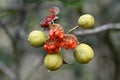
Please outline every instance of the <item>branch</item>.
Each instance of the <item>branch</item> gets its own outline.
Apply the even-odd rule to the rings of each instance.
[[[10,39],[12,43],[12,46],[15,46],[15,42],[13,37],[9,31],[6,25],[4,24],[0,21],[0,26],[5,32]]]
[[[30,73],[25,77],[26,78],[22,80],[30,80],[30,78],[37,72],[35,71],[39,71],[38,70],[43,64],[42,63],[44,59],[43,60],[44,57],[42,55],[42,58],[39,58],[39,62],[38,63],[35,67],[36,68],[31,69]]]
[[[120,80],[119,78],[120,78],[119,76],[120,72],[120,64],[119,66],[120,63],[119,54],[116,50],[116,49],[115,45],[112,39],[114,37],[111,37],[111,32],[109,31],[105,34],[104,38],[105,36],[105,42],[108,46],[109,49],[111,53],[111,59],[113,60],[114,66],[114,70],[113,74],[114,72],[113,76],[113,80]]]
[[[73,33],[77,35],[86,35],[95,34],[108,30],[112,29],[116,30],[120,30],[120,23],[112,24],[114,23],[108,23],[110,24],[106,24],[95,28],[86,30],[74,31]]]
[[[14,80],[16,77],[15,73],[12,71],[5,65],[0,61],[0,69],[3,73],[4,71],[4,75],[5,74],[12,80]]]
[[[11,80],[15,80],[16,76],[15,72],[12,71],[5,65],[0,61],[0,70],[3,70],[1,71],[5,73],[3,74],[6,74]],[[12,43],[12,46],[15,46],[14,38],[13,37],[9,31],[6,25],[4,24],[0,21],[0,26],[5,32],[10,39]]]

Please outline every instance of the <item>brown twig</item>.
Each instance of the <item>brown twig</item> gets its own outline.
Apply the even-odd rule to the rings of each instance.
[[[14,36],[12,36],[5,23],[4,25],[0,20],[0,26],[5,32],[10,39],[12,44],[13,50],[14,55],[13,53],[15,61],[15,72],[16,76],[14,80],[20,80],[19,70],[20,64],[21,53],[23,53],[23,51],[22,47],[20,48],[18,48],[18,44],[22,38],[22,36],[20,34],[21,28],[23,31],[23,27],[22,26],[24,25],[22,25],[25,18],[25,11],[23,8],[22,10],[18,10],[18,20],[19,18],[18,24],[19,26],[17,28]]]
[[[13,44],[14,47],[15,43],[14,39],[8,29],[7,26],[0,21],[0,26],[5,32],[10,39]]]
[[[21,80],[19,69],[20,70],[20,62],[24,52],[24,49],[21,44],[23,44],[23,35],[21,35],[21,31],[23,31],[24,32],[25,31],[25,28],[23,24],[26,16],[26,10],[25,7],[22,8],[22,9],[17,11],[17,14],[16,14],[18,18],[17,19],[18,19],[17,26],[16,26],[16,30],[15,33],[14,32],[15,36],[14,36],[14,39],[15,39],[15,44],[16,44],[16,46],[13,46],[13,50],[14,52],[13,53],[14,53],[14,58],[15,58],[15,73],[16,73],[16,75],[17,76],[15,80]],[[19,47],[18,47],[19,44]],[[23,5],[24,6],[24,5]]]
[[[76,35],[82,35],[80,36],[86,35],[95,34],[108,30],[112,29],[119,30],[120,30],[120,23],[113,23],[115,24],[109,23],[110,24],[106,24],[92,29],[83,30],[77,31],[72,32]]]
[[[9,31],[6,25],[4,24],[0,21],[0,26],[5,32],[10,39],[12,43],[12,46],[14,50],[13,50],[15,54],[16,50],[16,46],[17,48],[15,41],[13,37]],[[8,76],[9,76],[10,79],[15,80],[17,77],[14,71],[13,73],[10,69],[6,68],[8,67],[6,66],[1,62],[0,63],[0,67],[3,72]],[[11,74],[10,75],[10,73],[11,73]]]
[[[119,80],[120,68],[120,64],[119,53],[116,51],[113,43],[110,36],[110,31],[108,31],[105,36],[105,41],[109,48],[111,52],[112,59],[114,63],[115,69],[114,68],[114,73],[113,80]]]
[[[11,80],[15,80],[16,76],[16,74],[4,64],[2,63],[4,62],[0,61],[0,69],[3,73],[4,71],[4,75],[5,73]]]
[[[30,73],[27,75],[29,76],[27,76],[22,80],[29,80],[38,70],[43,64],[42,63],[44,59],[42,58],[43,59],[39,60],[39,63],[34,67],[36,68],[31,69]]]

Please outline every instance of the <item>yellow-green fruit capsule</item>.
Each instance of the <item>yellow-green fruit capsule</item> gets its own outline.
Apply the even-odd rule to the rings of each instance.
[[[28,37],[28,41],[30,45],[37,48],[38,47],[44,46],[43,45],[45,42],[47,38],[48,37],[44,34],[46,33],[42,33],[44,32],[37,30],[35,30],[31,32]]]
[[[88,45],[83,43],[80,44],[75,48],[73,53],[74,55],[75,60],[78,62],[83,64],[88,63],[93,59],[94,55],[93,49]]]
[[[61,53],[53,53],[51,54],[47,54],[44,59],[44,64],[47,69],[51,71],[54,71],[60,68],[63,62],[63,59]]]
[[[94,17],[92,15],[88,14],[83,14],[85,15],[80,16],[78,20],[78,26],[80,26],[82,28],[86,29],[91,28],[94,24]]]

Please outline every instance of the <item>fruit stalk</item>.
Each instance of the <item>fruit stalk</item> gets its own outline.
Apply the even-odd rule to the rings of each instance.
[[[67,34],[68,34],[77,29],[78,28],[80,27],[78,26],[76,26],[74,27],[67,32]]]

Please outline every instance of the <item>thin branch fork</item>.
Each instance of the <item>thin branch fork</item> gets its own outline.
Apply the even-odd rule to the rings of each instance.
[[[5,74],[12,80],[15,80],[16,78],[16,76],[15,72],[14,72],[10,69],[1,61],[0,62],[0,70]],[[15,47],[16,47],[16,45],[13,37],[9,31],[6,25],[4,24],[0,21],[0,26],[5,32],[10,39],[12,43],[12,46]]]
[[[76,31],[72,32],[76,35],[82,35],[80,36],[86,35],[95,34],[108,30],[112,29],[115,30],[120,30],[120,23],[114,23],[116,24],[111,23],[107,24],[91,29],[84,30]]]
[[[14,40],[12,36],[7,28],[5,24],[3,24],[0,20],[0,27],[3,28],[3,29],[8,36],[13,42]]]
[[[5,73],[11,80],[15,80],[16,76],[16,74],[10,69],[5,65],[4,65],[2,61],[0,61],[0,69],[3,73],[4,71],[4,75]]]

